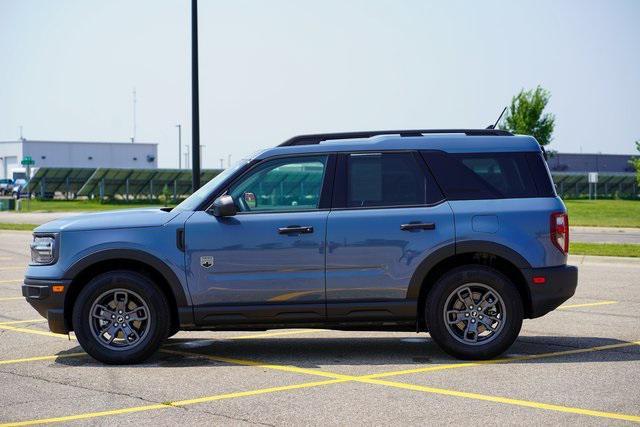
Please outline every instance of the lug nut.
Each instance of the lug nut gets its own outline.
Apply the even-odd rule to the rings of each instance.
[[[111,318],[114,319],[115,319],[115,315],[112,315]]]
[[[474,323],[475,323],[475,319],[472,319],[471,322]]]
[[[127,315],[126,314],[125,319],[129,320],[130,317]]]

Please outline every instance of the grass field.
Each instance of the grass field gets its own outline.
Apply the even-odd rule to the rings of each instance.
[[[127,204],[123,201],[107,203],[99,203],[98,201],[90,200],[34,200],[29,201],[25,200],[21,201],[23,212],[63,212],[86,211],[101,211],[122,209],[152,207],[161,207],[161,204],[151,204],[147,202],[132,201]]]
[[[569,213],[569,224],[576,226],[624,227],[640,227],[640,201],[630,200],[566,200],[564,201]]]
[[[606,256],[629,257],[640,257],[640,244],[612,244],[590,243],[570,243],[570,248],[569,253],[573,255],[589,255]]]
[[[30,231],[34,229],[34,228],[38,226],[34,224],[26,224],[6,223],[0,223],[0,230],[11,230],[26,231]]]

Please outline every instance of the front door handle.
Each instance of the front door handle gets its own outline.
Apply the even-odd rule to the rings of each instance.
[[[294,225],[290,226],[278,228],[278,233],[281,234],[306,234],[313,233],[314,230],[312,226],[301,226]]]
[[[404,231],[421,230],[434,230],[435,228],[435,223],[422,223],[414,222],[416,223],[401,224],[400,229]]]

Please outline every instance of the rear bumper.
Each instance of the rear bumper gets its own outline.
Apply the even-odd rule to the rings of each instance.
[[[529,318],[534,318],[542,316],[553,310],[559,306],[574,295],[577,286],[578,278],[578,271],[577,267],[564,265],[565,266],[543,268],[527,269],[523,271],[529,290],[531,304]],[[533,277],[545,277],[544,283],[538,284],[534,283]]]
[[[65,297],[71,280],[52,280],[32,279],[26,278],[22,287],[22,293],[28,303],[38,311],[38,313],[48,320],[49,328],[53,333],[67,334],[70,329],[68,323],[65,318],[64,307]],[[51,287],[54,285],[64,285],[64,292],[60,293],[53,293]]]

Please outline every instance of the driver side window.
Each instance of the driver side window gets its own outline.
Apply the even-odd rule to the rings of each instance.
[[[264,163],[256,168],[229,189],[228,193],[233,199],[239,212],[270,212],[318,209],[327,161],[327,156],[306,156],[302,157],[275,159]]]

